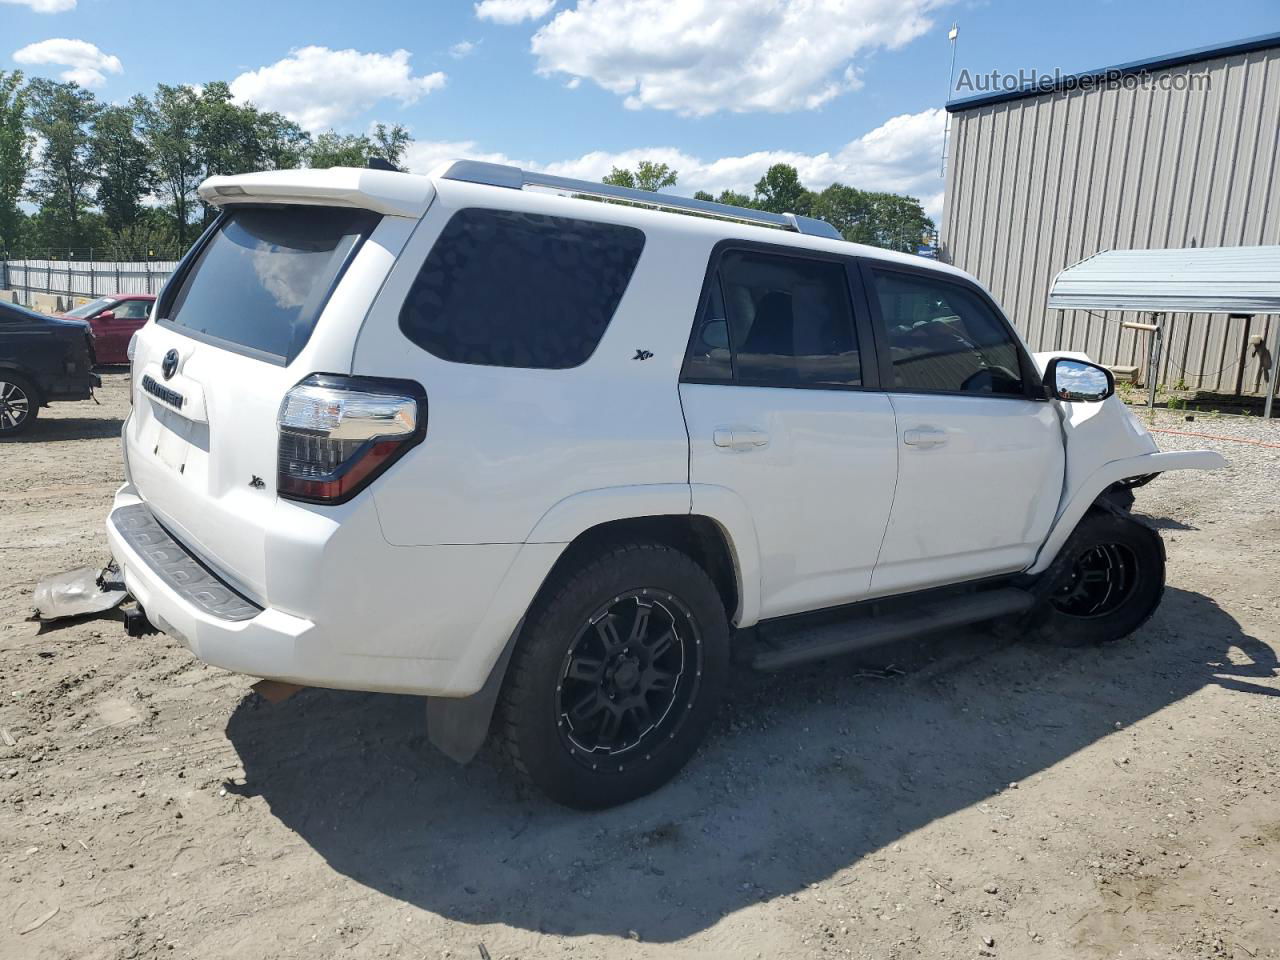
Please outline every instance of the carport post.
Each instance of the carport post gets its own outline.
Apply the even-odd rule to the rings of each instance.
[[[1147,373],[1148,381],[1148,407],[1153,409],[1155,404],[1159,366],[1162,346],[1164,314],[1152,313],[1151,317],[1153,328],[1150,336],[1149,347],[1148,369]]]
[[[1268,390],[1264,406],[1264,418],[1268,419],[1272,417],[1273,403],[1280,380],[1280,362],[1278,362],[1278,354],[1280,354],[1280,314],[1272,317],[1272,342],[1270,352],[1270,370]]]

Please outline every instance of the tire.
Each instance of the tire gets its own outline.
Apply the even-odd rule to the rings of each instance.
[[[722,696],[729,668],[729,628],[721,598],[708,574],[688,555],[659,543],[638,543],[605,550],[552,576],[530,609],[505,680],[499,710],[499,729],[513,764],[522,777],[557,802],[577,809],[600,809],[631,801],[664,785],[686,764],[705,736]]]
[[[1112,643],[1130,635],[1148,621],[1160,603],[1165,585],[1165,551],[1159,534],[1130,516],[1096,508],[1085,515],[1049,571],[1046,598],[1038,614],[1037,634],[1043,639],[1061,646],[1076,647]]]
[[[5,439],[20,435],[31,428],[38,416],[40,402],[38,394],[32,384],[25,377],[0,370],[0,437]]]

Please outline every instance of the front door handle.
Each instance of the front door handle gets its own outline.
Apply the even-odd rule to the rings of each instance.
[[[907,445],[923,447],[934,447],[944,445],[947,441],[946,431],[932,428],[916,428],[903,431],[903,442]]]
[[[713,430],[713,443],[718,447],[729,449],[747,450],[765,447],[769,442],[769,436],[766,432],[752,428],[738,428],[723,427]]]

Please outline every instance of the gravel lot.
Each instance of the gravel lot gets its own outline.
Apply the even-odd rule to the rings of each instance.
[[[461,769],[435,753],[424,738],[421,703],[411,698],[311,690],[271,707],[249,692],[249,679],[202,665],[164,636],[128,640],[117,620],[93,620],[42,632],[24,620],[38,578],[106,559],[102,522],[119,476],[118,431],[128,405],[125,376],[107,375],[101,402],[54,406],[25,441],[0,445],[0,724],[0,826],[0,958],[122,957],[500,957],[1249,958],[1280,956],[1280,617],[1280,427],[1254,420],[1158,414],[1154,427],[1255,441],[1251,444],[1159,433],[1164,449],[1212,447],[1232,459],[1227,472],[1170,474],[1139,490],[1137,509],[1165,532],[1170,584],[1160,613],[1132,640],[1106,650],[1064,651],[966,632],[780,676],[737,675],[732,702],[709,743],[678,781],[650,798],[605,814],[579,815],[520,794],[492,753]]]

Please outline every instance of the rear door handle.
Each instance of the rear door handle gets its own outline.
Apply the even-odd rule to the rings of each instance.
[[[916,428],[904,431],[903,442],[907,445],[923,447],[932,447],[944,445],[947,441],[946,431],[932,428]]]
[[[769,443],[769,436],[766,432],[752,428],[736,428],[723,427],[714,429],[713,436],[713,442],[717,447],[740,450],[746,450],[764,447]]]

